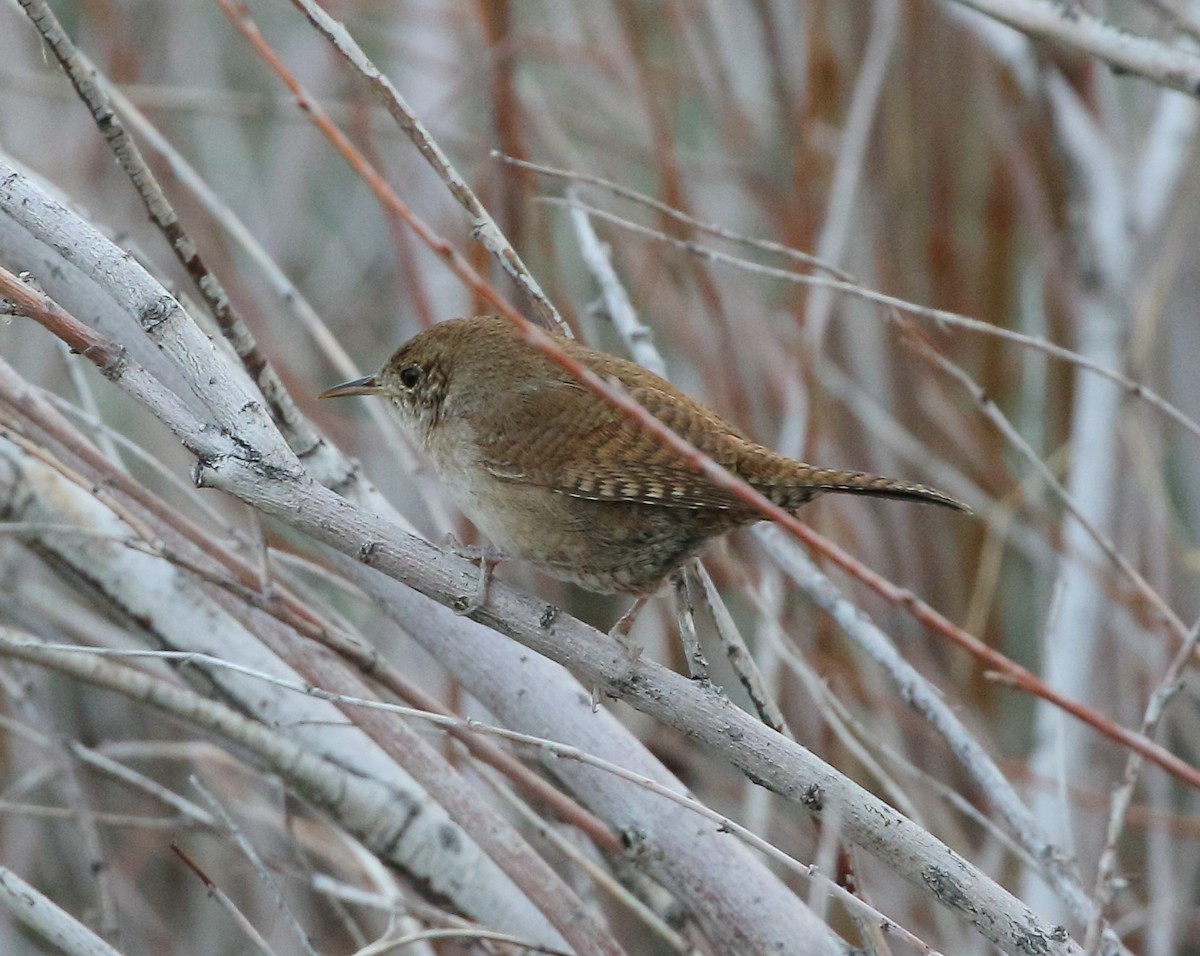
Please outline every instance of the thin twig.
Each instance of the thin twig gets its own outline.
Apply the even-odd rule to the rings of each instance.
[[[671,578],[672,593],[683,653],[689,676],[692,680],[705,682],[709,681],[708,664],[700,644],[695,624],[694,606],[691,598],[686,567],[674,573]]]
[[[274,956],[274,951],[250,921],[222,889],[182,848],[178,843],[172,842],[170,848],[177,858],[202,882],[210,896],[229,914],[235,924],[263,956]]]
[[[1072,364],[1116,383],[1130,396],[1145,402],[1200,439],[1200,424],[1152,390],[1126,375],[1096,363],[1077,352],[1040,338],[1023,334],[947,310],[930,308],[862,286],[855,281],[808,275],[785,269],[767,266],[725,253],[694,241],[677,239],[651,227],[645,226],[577,200],[544,197],[538,201],[549,205],[581,209],[591,217],[611,223],[626,231],[668,244],[692,254],[745,271],[796,284],[831,289],[862,300],[895,309],[904,314],[939,325],[1002,339],[1043,353],[1053,358]]]
[[[312,0],[292,0],[310,22],[331,44],[344,59],[366,79],[397,123],[460,204],[472,218],[472,233],[527,296],[535,313],[546,328],[570,336],[569,328],[485,207],[387,76],[375,66],[344,26],[332,18]]]
[[[554,167],[521,159],[493,150],[491,156],[501,162],[545,176],[599,187],[615,195],[650,209],[691,229],[766,252],[777,254],[820,270],[847,281],[852,281],[852,276],[833,264],[818,257],[779,243],[744,235],[721,225],[700,220],[651,196],[605,178],[577,171]],[[588,208],[581,205],[581,212]]]
[[[1143,768],[1143,758],[1138,753],[1131,753],[1127,759],[1121,782],[1111,795],[1105,842],[1098,866],[1093,896],[1096,902],[1096,910],[1087,927],[1085,947],[1089,955],[1098,952],[1105,929],[1103,921],[1104,912],[1111,903],[1116,887],[1115,873],[1118,861],[1117,844],[1123,831],[1136,786]],[[1152,739],[1170,702],[1183,688],[1182,678],[1200,645],[1200,621],[1196,622],[1177,650],[1158,685],[1150,696],[1140,727],[1141,734]]]
[[[291,928],[302,948],[311,956],[318,956],[309,935],[303,928],[288,902],[278,881],[270,872],[254,847],[212,791],[194,774],[189,777],[189,781],[205,801],[214,815],[219,818],[224,828],[233,839],[275,901],[278,908]]]
[[[652,330],[641,322],[610,260],[607,248],[602,244],[591,225],[586,213],[577,209],[571,209],[571,218],[582,259],[600,286],[605,313],[630,351],[631,357],[641,366],[662,377],[667,377],[666,365],[652,338]]]
[[[766,725],[790,738],[795,739],[755,660],[707,571],[699,560],[694,560],[685,567],[685,572],[701,589],[711,613],[728,660],[760,718]]]

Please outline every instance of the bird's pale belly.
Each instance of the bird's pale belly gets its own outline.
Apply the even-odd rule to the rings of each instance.
[[[654,592],[673,568],[699,551],[708,538],[725,530],[722,513],[616,501],[596,501],[489,477],[459,484],[453,491],[460,507],[503,554],[526,562],[551,576],[600,593],[649,593]],[[684,510],[689,520],[680,521]]]

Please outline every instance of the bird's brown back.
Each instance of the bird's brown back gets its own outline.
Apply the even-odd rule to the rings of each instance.
[[[620,411],[574,380],[564,369],[523,341],[508,322],[492,316],[458,321],[475,325],[462,329],[464,348],[486,352],[492,367],[506,376],[487,402],[475,408],[473,418],[483,466],[498,478],[529,483],[579,498],[640,503],[651,506],[726,511],[734,522],[753,520],[756,512]],[[717,415],[658,376],[633,363],[565,339],[560,344],[565,352],[602,378],[616,381],[632,398],[679,435],[781,507],[792,511],[822,492],[839,492],[912,499],[966,510],[951,497],[918,484],[856,472],[817,468],[778,454],[750,440]],[[466,360],[478,369],[478,354]]]

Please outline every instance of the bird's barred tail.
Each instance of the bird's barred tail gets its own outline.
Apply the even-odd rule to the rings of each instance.
[[[917,483],[859,472],[811,468],[807,467],[773,483],[773,487],[760,489],[779,506],[789,510],[794,510],[818,495],[829,493],[845,493],[914,501],[938,505],[969,513],[969,507],[962,502],[936,489]]]

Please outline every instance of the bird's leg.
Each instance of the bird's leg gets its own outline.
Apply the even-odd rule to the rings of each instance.
[[[634,603],[609,630],[608,635],[615,640],[626,652],[626,667],[618,681],[624,681],[643,652],[642,644],[630,637],[630,631],[637,618],[653,595],[640,595]],[[591,691],[591,700],[593,713],[599,708],[600,690],[598,685],[593,684]]]
[[[650,599],[652,595],[642,595],[637,598],[632,606],[621,617],[608,632],[610,637],[614,638],[627,651],[629,669],[639,658],[643,649],[641,643],[632,639],[630,633],[634,623]]]
[[[638,658],[642,656],[642,643],[631,638],[629,634],[643,608],[653,595],[643,594],[633,604],[608,631],[608,635],[625,650],[625,669],[617,680],[617,684],[628,678]],[[600,685],[592,684],[592,713],[600,709]]]
[[[625,669],[617,680],[619,683],[629,677],[629,673],[642,655],[642,643],[631,638],[629,634],[643,608],[653,595],[643,594],[633,604],[608,631],[608,635],[625,650]],[[592,684],[592,713],[600,709],[600,685]]]
[[[474,591],[471,595],[463,596],[461,605],[456,601],[454,610],[458,614],[464,616],[472,614],[486,602],[493,571],[496,565],[503,559],[500,555],[482,553],[479,557],[479,573]]]
[[[451,534],[446,542],[446,549],[465,559],[478,562],[479,572],[473,592],[458,598],[453,602],[454,613],[464,616],[472,614],[486,602],[493,570],[504,559],[504,555],[493,549],[481,546],[464,546]]]

